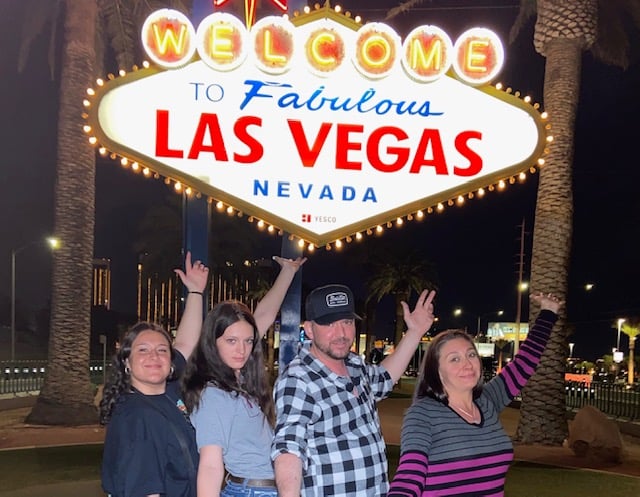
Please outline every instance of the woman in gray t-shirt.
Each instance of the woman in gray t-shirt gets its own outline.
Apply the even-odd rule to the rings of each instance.
[[[198,492],[217,497],[251,497],[257,490],[263,497],[276,497],[277,493],[270,454],[275,414],[271,390],[268,384],[263,363],[261,340],[275,318],[289,286],[297,270],[307,259],[301,258],[293,260],[274,257],[282,269],[273,286],[257,306],[254,317],[246,305],[237,301],[227,301],[217,304],[205,319],[201,339],[187,366],[183,385],[185,403],[196,431],[196,438],[200,456],[197,479]]]

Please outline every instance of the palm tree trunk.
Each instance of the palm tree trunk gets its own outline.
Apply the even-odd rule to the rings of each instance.
[[[42,389],[35,405],[27,419],[29,423],[60,425],[75,425],[96,423],[98,419],[97,411],[93,403],[94,392],[89,378],[89,356],[95,189],[95,154],[82,130],[82,106],[87,90],[93,84],[95,53],[95,30],[97,14],[97,0],[67,0],[66,7],[60,90],[57,155],[57,179],[55,193],[55,235],[61,239],[61,248],[54,253],[52,309],[47,371]]]
[[[538,0],[534,42],[535,49],[546,57],[544,88],[544,104],[550,118],[553,141],[550,146],[545,165],[540,171],[533,241],[530,288],[534,291],[552,292],[566,301],[568,285],[568,275],[571,249],[573,209],[572,172],[574,148],[574,128],[580,87],[582,52],[592,46],[597,30],[597,0]],[[565,361],[568,351],[565,311],[562,309],[537,371],[522,392],[521,416],[515,437],[518,442],[561,445],[568,434],[564,385]],[[531,326],[539,310],[533,305],[529,316]]]
[[[550,116],[554,140],[544,166],[540,173],[533,241],[531,287],[533,291],[553,292],[561,298],[566,299],[572,232],[573,201],[572,188],[572,170],[575,114],[578,100],[582,50],[580,44],[571,39],[557,38],[546,44],[547,61],[545,71],[544,93],[545,107]],[[566,318],[562,310],[536,373],[524,389],[521,416],[516,435],[518,441],[526,443],[541,443],[551,445],[561,445],[568,433],[564,384],[565,359],[568,353],[565,324]],[[538,311],[532,306],[530,314],[530,326]]]

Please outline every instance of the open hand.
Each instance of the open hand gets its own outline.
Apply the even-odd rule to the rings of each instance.
[[[210,269],[199,260],[194,261],[192,265],[190,251],[188,251],[185,257],[185,271],[178,269],[174,270],[181,280],[184,285],[189,291],[204,292],[206,287]]]
[[[416,330],[423,334],[427,332],[431,327],[434,321],[434,309],[433,300],[436,294],[435,290],[430,291],[424,290],[420,296],[413,311],[410,311],[408,304],[404,300],[401,304],[403,309],[404,319],[408,329],[412,331]]]
[[[307,257],[298,257],[295,259],[285,258],[275,255],[271,258],[275,261],[281,266],[281,270],[288,269],[293,271],[293,273],[297,272],[300,267],[307,261]]]
[[[539,305],[541,310],[550,310],[557,314],[561,306],[564,305],[565,301],[550,293],[545,294],[541,292],[531,293],[530,299]]]

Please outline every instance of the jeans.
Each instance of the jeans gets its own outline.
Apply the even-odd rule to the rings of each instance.
[[[250,487],[243,483],[238,483],[227,481],[220,495],[222,497],[278,497],[277,489],[273,487]]]

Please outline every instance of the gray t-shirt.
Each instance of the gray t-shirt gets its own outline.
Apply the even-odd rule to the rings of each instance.
[[[274,472],[270,455],[273,431],[257,403],[242,396],[223,391],[214,386],[207,386],[202,393],[199,408],[191,414],[190,419],[196,431],[196,438],[199,451],[203,446],[214,445],[222,448],[223,460],[226,471],[237,477],[259,479],[274,479]]]

